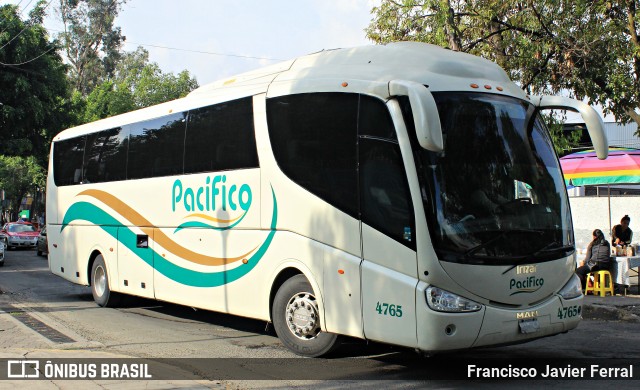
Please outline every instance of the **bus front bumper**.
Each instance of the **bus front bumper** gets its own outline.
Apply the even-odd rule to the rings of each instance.
[[[581,319],[583,296],[566,301],[557,294],[542,304],[525,310],[508,310],[492,307],[487,307],[484,320],[476,340],[471,347],[505,344],[512,344],[524,341],[557,334],[576,328]]]
[[[515,344],[568,331],[576,327],[581,319],[583,296],[567,300],[556,294],[538,305],[524,309],[508,309],[485,305],[482,309],[476,312],[464,313],[445,313],[432,310],[426,303],[424,297],[424,290],[418,287],[417,296],[424,305],[418,305],[417,316],[418,349],[425,351],[430,351],[464,349],[483,346]]]

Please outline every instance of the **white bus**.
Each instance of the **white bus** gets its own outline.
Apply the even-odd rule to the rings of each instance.
[[[560,166],[548,132],[539,115],[540,109],[561,108],[581,111],[600,156],[606,157],[607,144],[600,117],[586,104],[568,98],[527,96],[496,64],[477,57],[419,43],[392,44],[320,52],[201,87],[185,98],[65,130],[53,139],[47,189],[47,222],[51,272],[74,283],[91,286],[97,305],[113,306],[124,293],[272,322],[281,341],[298,355],[317,356],[329,353],[343,335],[431,351],[448,350],[519,342],[568,331],[578,326],[583,298],[578,280],[569,204]]]

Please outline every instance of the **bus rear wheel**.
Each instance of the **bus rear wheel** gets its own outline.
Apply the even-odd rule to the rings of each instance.
[[[110,291],[108,276],[104,259],[102,255],[98,255],[95,259],[91,271],[91,280],[92,294],[95,302],[102,307],[113,307],[117,306],[120,300],[120,294]]]
[[[309,357],[316,357],[328,354],[338,345],[338,335],[321,331],[320,314],[316,298],[310,284],[304,275],[295,275],[283,283],[276,294],[272,308],[272,319],[276,333],[285,346],[298,355]]]

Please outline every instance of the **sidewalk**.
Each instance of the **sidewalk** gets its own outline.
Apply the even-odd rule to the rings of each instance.
[[[602,296],[587,295],[584,297],[583,312],[582,311],[583,318],[588,319],[613,321],[640,322],[640,295],[635,295],[627,294],[626,296],[622,295],[609,296],[601,297]]]

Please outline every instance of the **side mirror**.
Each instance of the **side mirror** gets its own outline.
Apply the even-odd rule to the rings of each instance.
[[[389,96],[408,96],[412,111],[417,137],[421,147],[431,151],[438,152],[442,151],[444,147],[440,120],[439,115],[435,101],[429,90],[423,85],[416,82],[400,80],[394,80],[389,82]]]
[[[557,96],[532,96],[531,99],[533,103],[541,109],[561,109],[573,111],[580,113],[585,123],[595,151],[598,158],[602,160],[607,158],[608,154],[608,141],[604,129],[604,124],[600,116],[592,107],[581,101],[569,98]]]

